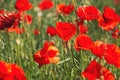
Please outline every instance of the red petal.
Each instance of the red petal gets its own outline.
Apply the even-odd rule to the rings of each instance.
[[[41,9],[39,10],[44,10],[51,9],[54,5],[54,3],[50,0],[45,0],[41,1],[38,5],[38,7]]]
[[[95,80],[100,78],[101,73],[100,72],[102,67],[94,60],[93,60],[84,71],[83,73],[82,71],[82,75],[88,79],[89,80]]]
[[[68,41],[71,37],[72,39],[72,37],[76,32],[76,28],[74,24],[65,22],[57,22],[56,25],[56,30],[59,37],[66,41]]]
[[[93,43],[91,39],[88,35],[84,34],[82,34],[78,36],[77,37],[75,40],[75,42],[76,48],[81,49],[90,50],[91,47]]]

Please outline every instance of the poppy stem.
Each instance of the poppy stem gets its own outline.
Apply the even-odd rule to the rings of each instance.
[[[66,59],[67,58],[66,56],[68,53],[67,52],[69,52],[67,51],[67,42],[66,41],[63,41],[64,45],[66,46],[64,47],[64,52],[63,55],[64,55],[64,61],[66,62],[64,63],[65,70],[67,70],[67,61],[66,60],[68,60]],[[66,74],[68,74],[66,73],[67,71],[65,71]],[[64,54],[65,53],[65,54]]]
[[[101,68],[100,73],[101,73],[100,80],[104,80],[104,78],[102,74],[103,74],[102,70],[103,72],[102,68],[103,66],[104,67],[103,57],[99,59],[101,60],[99,62],[102,67]]]
[[[80,28],[79,27],[78,22],[77,24],[78,19],[76,11],[77,11],[77,5],[75,1],[76,0],[72,0],[73,6],[74,4],[74,9],[76,20],[75,19],[76,23],[77,31],[77,35],[79,35]]]

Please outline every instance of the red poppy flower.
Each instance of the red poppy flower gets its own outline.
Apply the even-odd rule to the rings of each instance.
[[[98,20],[99,27],[101,27],[103,29],[107,31],[111,30],[115,28],[119,22],[117,21],[113,21],[105,19],[101,16]]]
[[[15,8],[19,11],[22,12],[28,10],[30,10],[32,8],[32,4],[28,1],[30,0],[17,0],[15,4]]]
[[[98,19],[98,23],[101,28],[108,31],[108,30],[112,30],[113,29],[118,25],[119,21],[119,16],[118,15],[113,9],[106,6],[104,9],[104,11],[101,17]]]
[[[116,39],[120,37],[120,30],[118,29],[117,29],[112,33],[112,37]]]
[[[26,80],[25,74],[22,68],[15,64],[5,63],[7,62],[0,61],[0,80]]]
[[[91,39],[88,35],[84,34],[82,34],[78,36],[77,37],[75,40],[75,45],[74,43],[75,49],[79,51],[81,49],[90,50],[91,47],[93,43]]]
[[[88,27],[87,27],[83,25],[79,25],[80,30],[80,34],[83,34],[87,32],[88,31]]]
[[[49,57],[41,57],[39,54],[35,53],[34,55],[34,59],[39,65],[40,66],[46,65],[51,63],[50,62],[48,58]]]
[[[40,31],[36,29],[35,28],[33,32],[35,35],[39,35],[40,33]]]
[[[98,63],[94,60],[92,61],[91,62],[86,69],[82,72],[82,76],[83,76],[89,80],[101,80],[101,75],[102,77],[102,79],[105,80],[115,80],[115,77],[114,76],[107,68],[103,67]]]
[[[76,28],[74,24],[66,22],[57,22],[56,25],[56,30],[59,37],[63,39],[61,40],[68,41],[76,32]]]
[[[91,62],[87,67],[82,73],[82,77],[83,76],[89,80],[93,80],[100,79],[101,73],[100,74],[102,66],[94,60],[92,61]]]
[[[53,8],[54,4],[52,0],[42,0],[38,5],[38,6],[40,9],[41,10],[47,10]]]
[[[23,13],[21,12],[17,12],[16,14],[16,18],[19,20],[21,20]]]
[[[49,42],[45,42],[44,45],[44,47],[40,50],[35,53],[33,57],[34,57],[34,60],[40,65],[38,66],[46,65],[52,63],[58,63],[60,59],[58,59],[60,58],[55,56],[59,55],[59,51],[58,50],[53,44],[54,43]]]
[[[98,10],[95,6],[80,6],[79,8],[78,6],[77,12],[76,12],[78,17],[81,19],[90,20],[94,20],[99,18],[100,14]]]
[[[105,43],[104,43],[101,41],[97,41],[93,42],[93,45],[91,47],[91,52],[95,55],[101,58],[102,58],[103,54],[104,56],[105,48]]]
[[[0,10],[0,14],[4,14],[4,10]]]
[[[113,74],[106,68],[102,67],[102,75],[104,78],[104,80],[115,80],[115,78]]]
[[[19,68],[19,66],[15,64],[11,64],[12,68],[12,73],[13,77],[17,80],[26,80],[26,77],[25,77],[23,69],[22,70],[20,66]]]
[[[53,36],[57,34],[57,32],[55,28],[51,26],[48,26],[47,29],[47,34],[51,36]]]
[[[120,22],[120,15],[119,17],[119,24]]]
[[[8,28],[12,26],[16,18],[16,14],[14,13],[5,12],[1,12],[0,15],[0,30],[5,30],[3,29]]]
[[[78,26],[83,25],[84,25],[84,20],[83,19],[80,19],[76,20],[76,22]]]
[[[24,28],[19,28],[18,25],[19,21],[17,20],[16,20],[13,25],[9,28],[8,27],[7,32],[16,32],[14,33],[20,34],[24,33],[25,29],[24,31]]]
[[[85,10],[86,6],[79,6],[76,12],[77,16],[81,19],[84,20],[85,18]]]
[[[111,20],[118,20],[119,19],[119,15],[111,8],[107,6],[104,8],[103,16],[108,19]]]
[[[117,67],[118,68],[120,68],[120,48],[119,48],[114,44],[108,44],[106,48],[106,50],[104,54],[104,57],[108,64],[111,64]]]
[[[30,14],[26,14],[25,16],[24,14],[24,20],[27,24],[31,24],[32,22],[32,16]]]
[[[6,76],[12,72],[10,71],[9,70],[10,66],[6,63],[1,61],[0,62],[0,79],[4,79],[5,77]]]
[[[72,4],[67,5],[63,4],[59,4],[57,7],[56,11],[62,14],[67,15],[71,13],[74,9],[74,5]]]
[[[63,3],[59,4],[58,3],[56,10],[56,12],[62,13],[63,9],[65,6],[65,4]]]
[[[115,5],[119,5],[120,4],[120,0],[114,0]]]

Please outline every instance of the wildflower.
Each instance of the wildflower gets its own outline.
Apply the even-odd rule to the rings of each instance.
[[[107,44],[105,54],[104,52],[104,57],[108,64],[111,64],[118,68],[120,68],[120,48],[114,44]]]
[[[119,18],[119,24],[120,22],[120,16]]]
[[[57,22],[56,25],[56,30],[59,37],[63,39],[61,40],[68,41],[71,37],[72,39],[73,34],[74,36],[76,32],[76,28],[74,24],[67,22]]]
[[[79,6],[76,13],[77,13],[77,15],[80,19],[89,20],[94,20],[99,18],[100,14],[98,10],[95,6]]]
[[[83,25],[84,25],[84,19],[77,19],[76,22],[78,26]]]
[[[39,9],[43,11],[43,10],[47,10],[53,8],[54,4],[52,0],[42,0],[38,5]]]
[[[80,30],[80,34],[83,34],[87,32],[88,31],[88,27],[87,27],[83,25],[79,25]]]
[[[74,5],[72,4],[66,5],[62,3],[62,4],[57,5],[57,7],[56,11],[62,14],[67,15],[71,13],[74,9]]]
[[[35,28],[33,32],[35,36],[36,35],[39,35],[40,33],[40,31],[36,29]]]
[[[101,41],[96,41],[94,42],[93,43],[93,44],[90,49],[93,54],[101,58],[102,58],[103,54],[104,56],[105,48],[105,43],[104,43]]]
[[[109,65],[110,64],[111,64],[118,68],[120,68],[120,62],[119,64],[120,60],[120,48],[114,44],[106,44],[100,41],[95,41],[97,42],[93,42],[93,44],[90,49],[93,54],[101,58],[103,57]]]
[[[19,21],[17,20],[16,20],[13,25],[9,28],[8,27],[7,32],[16,32],[14,33],[20,34],[24,33],[25,29],[24,31],[24,28],[19,28],[18,25]]]
[[[4,14],[5,11],[4,10],[0,10],[0,14]]]
[[[91,62],[86,69],[82,72],[82,76],[88,79],[89,80],[101,80],[101,76],[103,80],[115,80],[115,78],[113,74],[106,68],[102,66],[94,60],[92,61]]]
[[[80,49],[89,50],[90,50],[91,47],[93,43],[91,39],[88,35],[84,34],[80,34],[80,35],[76,37],[74,45],[76,50],[79,51]]]
[[[87,80],[95,80],[100,78],[101,73],[100,73],[102,66],[94,60],[92,61],[91,62],[87,67],[82,73],[82,77],[83,76],[87,78],[89,79]]]
[[[117,29],[112,33],[112,37],[116,39],[120,37],[120,30],[118,29]]]
[[[104,11],[102,15],[102,16],[99,17],[98,22],[99,26],[103,29],[108,31],[113,29],[118,25],[119,21],[119,16],[118,15],[113,9],[106,6],[104,9]]]
[[[17,0],[15,4],[15,7],[18,11],[23,12],[27,10],[30,10],[32,8],[32,4],[28,1],[30,0]]]
[[[16,14],[12,12],[5,12],[1,11],[0,14],[0,30],[5,30],[3,29],[8,28],[12,26],[16,18]]]
[[[114,0],[114,4],[117,5],[119,5],[120,4],[120,0]]]
[[[0,80],[26,80],[25,74],[22,68],[19,66],[15,64],[8,63],[1,61],[0,62]]]
[[[115,80],[115,79],[114,75],[109,71],[111,70],[106,69],[108,68],[102,67],[102,73],[101,73],[104,78],[104,80]]]
[[[31,24],[32,22],[32,16],[28,14],[24,15],[24,20],[27,24]]]
[[[16,39],[15,41],[17,45],[21,45],[22,41],[21,43],[20,39]]]
[[[46,65],[52,63],[58,63],[60,59],[58,59],[60,58],[56,56],[59,55],[59,51],[58,50],[53,44],[53,43],[45,41],[47,42],[44,43],[44,47],[35,53],[33,57],[34,59],[39,65],[40,66]]]
[[[22,68],[15,64],[10,65],[12,66],[12,73],[14,74],[12,74],[15,79],[16,80],[26,80],[26,77],[25,77],[23,69],[20,69]]]
[[[48,35],[53,36],[57,34],[57,32],[55,28],[51,26],[48,26],[47,29],[47,34],[50,34]]]

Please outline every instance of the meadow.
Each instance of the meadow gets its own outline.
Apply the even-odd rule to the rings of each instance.
[[[120,0],[0,0],[0,80],[120,80],[120,22]],[[17,65],[15,72],[14,70],[14,66],[13,64]]]

